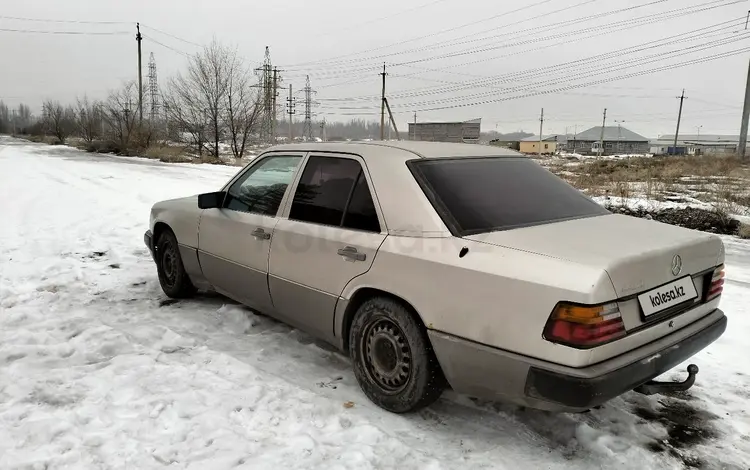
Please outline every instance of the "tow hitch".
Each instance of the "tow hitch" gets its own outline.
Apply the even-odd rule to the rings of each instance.
[[[697,373],[699,372],[698,366],[694,364],[690,364],[687,368],[688,376],[683,382],[668,382],[650,381],[643,384],[633,390],[637,392],[646,395],[650,395],[668,392],[686,391],[694,385]]]

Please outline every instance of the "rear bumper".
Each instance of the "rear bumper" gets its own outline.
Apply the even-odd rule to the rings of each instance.
[[[571,368],[499,350],[441,333],[429,331],[431,342],[448,381],[457,392],[485,399],[505,401],[529,407],[553,411],[579,412],[592,408],[635,388],[664,373],[691,357],[721,336],[726,329],[727,319],[721,310],[716,309],[707,316],[684,329],[689,331],[678,332],[616,358],[585,368]]]
[[[155,255],[153,243],[153,235],[151,230],[149,230],[145,232],[144,237],[144,242],[145,244],[148,248],[153,258],[155,259]]]

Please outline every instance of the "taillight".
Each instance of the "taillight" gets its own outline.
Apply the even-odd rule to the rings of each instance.
[[[593,306],[581,306],[562,302],[558,304],[549,319],[544,331],[544,336],[546,340],[579,348],[588,348],[606,343],[625,336],[626,332],[617,303],[611,303]]]
[[[707,302],[711,300],[716,298],[722,294],[725,274],[723,264],[715,269],[709,285],[705,300]]]

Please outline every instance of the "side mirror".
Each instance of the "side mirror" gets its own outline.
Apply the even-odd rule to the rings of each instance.
[[[201,194],[198,197],[198,205],[200,209],[221,208],[227,192],[220,191],[216,192]]]

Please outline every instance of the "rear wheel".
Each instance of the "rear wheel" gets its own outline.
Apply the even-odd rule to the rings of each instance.
[[[406,307],[397,301],[384,297],[376,297],[363,303],[356,312],[350,332],[349,343],[349,351],[353,362],[354,372],[360,386],[369,399],[382,408],[395,413],[404,413],[417,410],[429,405],[439,398],[444,388],[444,379],[423,327]]]
[[[184,298],[189,297],[194,294],[196,290],[185,271],[179,251],[179,247],[175,236],[173,232],[169,230],[165,230],[160,234],[156,244],[156,261],[159,279],[162,289],[166,295],[172,298]]]

